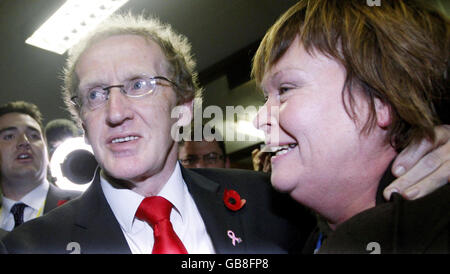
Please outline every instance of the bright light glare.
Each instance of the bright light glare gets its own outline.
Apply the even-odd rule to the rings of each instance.
[[[68,0],[37,30],[25,42],[31,45],[60,54],[62,54],[68,49],[85,36],[88,32],[92,30],[100,23],[127,2],[129,0]]]
[[[254,127],[253,123],[245,120],[240,120],[237,122],[236,129],[237,131],[242,133],[243,134],[251,136],[256,137],[259,139],[264,140],[264,132]]]
[[[89,187],[90,183],[84,184],[75,184],[62,175],[61,165],[68,154],[75,150],[79,149],[83,149],[89,151],[93,153],[91,146],[85,143],[84,137],[77,137],[75,138],[69,138],[59,145],[56,149],[52,156],[50,163],[50,167],[52,175],[57,178],[56,185],[62,189],[70,190],[85,191]]]

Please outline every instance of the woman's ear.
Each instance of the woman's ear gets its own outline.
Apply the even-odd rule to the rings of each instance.
[[[377,98],[375,98],[374,102],[375,106],[377,122],[377,125],[381,128],[386,128],[391,124],[392,120],[391,111],[391,106]]]

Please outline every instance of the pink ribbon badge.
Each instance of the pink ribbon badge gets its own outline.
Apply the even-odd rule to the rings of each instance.
[[[242,239],[237,237],[236,237],[234,232],[230,230],[228,230],[227,233],[228,237],[233,240],[232,241],[233,246],[237,245],[236,244],[236,242],[239,243],[243,242],[242,241]]]

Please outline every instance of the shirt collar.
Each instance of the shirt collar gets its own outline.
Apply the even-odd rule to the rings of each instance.
[[[116,218],[123,229],[128,232],[132,232],[132,228],[135,218],[135,214],[140,204],[145,197],[129,189],[123,188],[117,188],[112,185],[102,176],[100,176],[100,181],[103,192]],[[184,202],[184,183],[178,161],[168,181],[166,182],[158,195],[164,197],[174,205],[175,212],[177,212],[183,218],[185,211],[184,207],[182,206]]]
[[[2,201],[2,206],[6,212],[9,212],[11,208],[14,204],[22,202],[23,203],[37,211],[39,211],[43,206],[46,200],[47,195],[49,188],[49,183],[47,180],[43,180],[45,181],[36,187],[31,191],[24,196],[18,201],[13,200],[8,198],[4,196],[2,196],[3,202]]]
[[[173,208],[179,213],[182,218],[185,214],[186,209],[183,205],[185,201],[184,202],[184,197],[185,197],[184,193],[186,189],[184,181],[182,176],[181,169],[178,162],[176,163],[175,169],[168,181],[164,186],[158,195],[163,197],[169,201],[173,204]]]

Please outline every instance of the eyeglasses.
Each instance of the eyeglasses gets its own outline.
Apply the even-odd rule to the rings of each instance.
[[[104,105],[107,101],[109,99],[110,89],[115,87],[120,88],[121,93],[128,97],[135,98],[141,97],[154,92],[158,85],[164,86],[163,82],[165,81],[174,86],[177,87],[176,83],[162,76],[157,76],[149,78],[137,78],[130,80],[125,83],[121,85],[113,85],[106,87],[96,87],[92,88],[85,92],[81,91],[82,97],[76,96],[71,97],[71,101],[80,108],[85,105],[91,110],[98,108]]]
[[[204,155],[190,155],[186,158],[184,159],[180,159],[180,162],[185,166],[194,165],[198,163],[200,159],[200,157],[202,158],[204,163],[208,164],[212,164],[210,165],[217,163],[218,160],[223,160],[224,158],[224,156],[214,152],[209,153]]]

